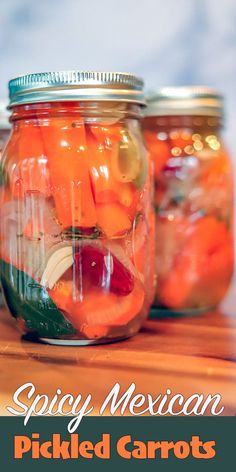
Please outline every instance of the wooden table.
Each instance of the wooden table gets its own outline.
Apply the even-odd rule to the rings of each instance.
[[[136,392],[149,393],[155,396],[169,388],[174,392],[188,396],[194,393],[212,394],[221,393],[225,415],[236,415],[236,314],[235,309],[236,293],[232,290],[221,310],[199,316],[184,318],[173,318],[147,321],[141,332],[132,339],[107,345],[84,347],[58,347],[22,341],[11,317],[2,309],[0,313],[0,379],[1,383],[0,402],[0,414],[7,415],[6,406],[12,404],[12,395],[19,386],[27,382],[33,382],[39,392],[53,396],[57,388],[61,388],[64,394],[69,392],[74,395],[92,393],[95,415],[98,411],[102,402],[115,383],[119,381],[123,392],[134,381],[136,385]]]

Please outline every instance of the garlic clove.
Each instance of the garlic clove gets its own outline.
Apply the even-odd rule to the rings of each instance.
[[[68,257],[68,258],[72,257],[72,264],[73,262],[73,254],[72,247],[70,246],[65,246],[55,251],[50,257],[48,261],[45,269],[42,275],[41,280],[41,285],[46,286],[55,269],[60,262],[64,259]]]
[[[72,256],[68,256],[60,261],[55,268],[53,272],[47,282],[47,285],[49,289],[52,289],[56,283],[62,276],[73,264],[74,260]]]

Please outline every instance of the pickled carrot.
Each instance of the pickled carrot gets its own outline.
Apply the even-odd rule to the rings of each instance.
[[[88,151],[89,159],[89,169],[95,203],[119,203],[127,208],[127,212],[132,218],[135,216],[136,210],[135,206],[137,199],[137,194],[139,194],[132,183],[122,183],[117,180],[112,169],[112,161],[115,157],[115,156],[119,151],[117,144],[107,147],[104,146],[101,141],[96,140],[88,131],[86,136]]]
[[[39,127],[34,124],[22,124],[21,122],[19,130],[20,136],[19,140],[18,145],[19,156],[20,160],[27,159],[34,157],[39,157],[45,154],[44,146],[43,143]]]
[[[117,146],[113,146],[108,149],[101,144],[97,141],[89,134],[88,132],[86,136],[87,142],[88,153],[89,159],[89,170],[95,202],[98,203],[110,203],[119,201],[119,193],[121,189],[121,185],[117,182],[112,173],[111,168],[111,161],[114,157],[114,154],[118,152]]]
[[[110,328],[104,325],[98,325],[92,326],[84,324],[80,326],[79,331],[89,339],[100,339],[106,337],[108,333],[109,329]]]
[[[97,204],[96,206],[97,220],[97,224],[100,229],[104,232],[107,238],[110,238],[121,235],[131,229],[132,224],[126,209],[118,203],[109,203],[105,204]]]
[[[113,294],[106,294],[99,291],[96,293],[91,293],[89,298],[85,301],[82,312],[79,310],[79,316],[85,317],[88,324],[104,324],[108,326],[119,326],[128,324],[131,320],[141,312],[144,299],[144,291],[137,283],[134,289],[127,297],[118,297]],[[93,310],[97,303],[98,310]]]
[[[54,303],[58,306],[58,308],[66,312],[70,310],[70,306],[73,304],[72,297],[72,281],[70,280],[61,280],[50,290],[48,290],[49,296],[53,299]]]
[[[21,122],[19,128],[14,130],[8,143],[5,150],[6,160],[5,172],[10,186],[12,196],[16,198],[24,198],[24,193],[28,190],[35,190],[40,192],[49,196],[50,190],[48,179],[47,167],[44,161],[45,154],[41,137],[39,133],[39,129],[31,124],[26,125]],[[8,168],[7,162],[15,161],[17,155],[18,157],[15,167],[10,164]]]
[[[19,198],[19,194],[18,190],[17,181],[21,183],[22,191],[24,194],[28,191],[37,191],[49,197],[51,193],[47,160],[41,134],[39,127],[32,124],[29,125],[21,124],[19,129],[20,137],[15,145],[17,146],[17,151],[19,159],[10,176],[10,183],[12,191],[14,197]]]
[[[75,127],[72,126],[71,119],[65,119],[53,118],[49,126],[41,127],[45,147],[48,158],[48,164],[50,172],[50,177],[57,214],[58,219],[63,228],[74,227],[92,227],[96,226],[97,221],[95,205],[92,192],[89,175],[85,128],[82,119],[80,124],[77,122]]]
[[[231,168],[229,159],[227,155],[222,153],[217,157],[210,159],[210,162],[207,163],[205,169],[204,168],[200,177],[201,184],[208,188],[220,186],[218,187],[226,186],[229,182],[229,177],[231,181],[232,168]]]
[[[94,333],[97,326],[101,326],[106,327],[126,325],[141,312],[144,299],[144,291],[141,285],[137,282],[132,292],[128,295],[124,297],[120,297],[112,293],[106,292],[96,288],[86,292],[83,297],[83,301],[74,301],[72,294],[72,282],[67,281],[60,284],[52,290],[49,293],[54,302],[59,308],[66,312],[65,316],[73,325],[78,331],[82,330],[83,332],[85,326],[88,325]]]
[[[154,179],[158,179],[160,175],[160,173],[164,167],[167,161],[171,155],[169,143],[166,141],[162,141],[157,139],[156,134],[149,131],[144,131],[144,136],[146,140],[147,144],[147,147],[150,153],[151,159],[153,160],[154,164]]]
[[[227,230],[225,223],[217,220],[214,217],[208,216],[198,221],[193,227],[191,233],[181,254],[175,257],[172,268],[166,279],[159,281],[158,295],[161,302],[172,308],[181,308],[185,307],[187,298],[190,297],[193,290],[204,277],[204,283],[210,287],[212,283],[215,285],[216,275],[223,281],[225,277],[229,280],[233,265],[232,237],[231,233]],[[214,293],[214,287],[212,289]]]

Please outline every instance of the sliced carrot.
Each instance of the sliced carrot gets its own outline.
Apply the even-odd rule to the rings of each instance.
[[[133,184],[120,184],[120,190],[121,190],[119,198],[119,202],[124,206],[130,209],[132,208],[137,198],[137,195],[139,195],[139,192],[134,188]]]
[[[196,281],[194,276],[194,280],[191,280],[189,261],[185,257],[181,263],[173,268],[168,278],[163,280],[157,279],[158,301],[171,308],[185,308],[185,303],[188,295],[192,287]]]
[[[112,162],[119,150],[116,144],[107,148],[100,142],[94,139],[94,137],[87,133],[87,142],[89,157],[89,168],[95,202],[98,203],[119,203],[127,208],[128,214],[133,218],[136,212],[135,206],[136,206],[138,192],[137,191],[132,183],[121,183],[115,178],[112,167]]]
[[[47,160],[45,156],[38,157],[40,158],[35,157],[29,158],[24,159],[18,162],[17,167],[19,167],[19,175],[23,185],[24,193],[28,191],[37,191],[43,194],[47,197],[51,197],[51,190]]]
[[[187,218],[177,211],[172,213],[172,218],[168,220],[168,213],[161,214],[161,212],[156,214],[156,230],[157,236],[155,239],[155,255],[157,276],[158,278],[157,291],[160,292],[161,282],[167,280],[172,270],[177,256],[182,253],[186,243],[188,231],[191,226]]]
[[[72,227],[91,227],[95,226],[97,221],[94,201],[90,181],[88,165],[88,158],[86,146],[86,139],[85,130],[83,122],[73,127],[70,119],[61,119],[53,118],[49,126],[41,127],[41,129],[48,159],[48,164],[50,172],[50,176],[58,219],[63,228]]]
[[[84,331],[86,326],[91,327],[91,332],[99,326],[105,327],[110,326],[121,326],[127,324],[141,312],[143,306],[144,296],[144,291],[141,285],[137,282],[133,291],[128,295],[124,297],[120,297],[112,293],[107,293],[99,289],[92,289],[83,294],[83,299],[79,302],[79,297],[75,300],[72,294],[72,282],[62,282],[54,289],[49,292],[55,304],[61,309],[66,312],[66,316],[76,329]]]
[[[229,179],[231,182],[232,173],[232,169],[229,158],[225,152],[225,154],[221,153],[218,157],[213,158],[209,160],[203,168],[203,170],[200,176],[201,185],[207,188],[216,187],[226,187],[229,183]]]
[[[196,222],[195,228],[193,225],[192,235],[189,239],[190,248],[193,249],[195,254],[200,254],[205,253],[210,256],[212,254],[217,251],[217,249],[221,247],[221,245],[228,241],[229,233],[226,227],[225,223],[211,216],[207,216],[200,219]]]
[[[111,170],[111,162],[114,157],[114,154],[118,152],[117,146],[113,146],[107,149],[104,145],[97,141],[88,133],[87,136],[87,143],[89,159],[89,170],[95,202],[98,203],[115,202],[119,201],[120,184],[115,179]]]
[[[91,326],[84,324],[85,325],[81,325],[79,331],[89,339],[94,340],[104,338],[108,335],[109,329],[109,327],[103,325],[99,325]]]
[[[224,297],[229,287],[232,276],[233,270],[234,255],[233,254],[233,239],[229,234],[228,242],[225,243],[224,246],[208,259],[208,263],[202,267],[201,273],[198,282],[191,293],[188,297],[188,301],[193,301],[196,305],[203,304],[208,307],[216,306]]]
[[[141,312],[144,299],[144,291],[137,283],[134,289],[127,297],[118,297],[112,294],[106,294],[101,292],[101,291],[96,294],[92,294],[91,299],[84,300],[91,308],[91,310],[88,309],[88,306],[84,307],[83,315],[80,311],[80,316],[86,316],[85,317],[88,324],[104,324],[108,326],[119,326],[128,324],[129,322]],[[95,303],[97,303],[98,311],[94,310]]]
[[[204,276],[205,286],[214,291],[214,285],[219,276],[223,279],[228,281],[232,272],[233,262],[233,246],[231,233],[227,229],[225,223],[219,221],[212,217],[205,217],[200,220],[193,226],[182,253],[175,257],[172,268],[166,279],[159,281],[159,287],[158,292],[161,302],[172,308],[184,308],[189,297],[195,297],[194,290],[196,289]],[[216,300],[219,301],[217,295]]]
[[[20,124],[19,133],[19,138],[17,144],[17,151],[18,161],[11,175],[10,182],[14,197],[19,198],[17,182],[21,181],[22,190],[24,193],[28,191],[37,191],[49,197],[51,193],[47,160],[39,126],[32,124]]]
[[[35,124],[20,124],[19,133],[20,133],[19,142],[19,154],[20,160],[27,159],[33,157],[39,157],[45,154],[45,152],[41,134],[40,129],[37,123]]]
[[[130,185],[131,189],[132,190],[124,190],[122,196],[121,194],[120,203],[126,207],[127,214],[128,214],[132,221],[133,221],[137,214],[143,210],[144,206],[143,197],[144,192],[145,191],[141,192],[132,185],[134,184],[127,184],[125,185]],[[132,194],[132,199],[131,197]]]
[[[131,229],[132,224],[126,209],[118,203],[109,203],[105,204],[97,204],[96,208],[97,216],[97,224],[100,229],[104,232],[107,238],[111,238],[115,236],[118,236],[123,234]]]
[[[70,311],[70,310],[72,306],[72,282],[68,280],[60,280],[52,289],[48,291],[50,296],[58,307],[60,309],[64,311]]]

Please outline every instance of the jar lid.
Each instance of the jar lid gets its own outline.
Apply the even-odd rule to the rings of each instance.
[[[200,115],[217,116],[219,117],[223,115],[224,107],[224,100],[222,95],[217,90],[203,86],[181,86],[177,87],[167,87],[161,88],[155,92],[152,93],[147,96],[147,108],[144,116],[181,115]]]
[[[61,101],[72,101],[76,100],[85,101],[91,100],[96,101],[123,101],[145,105],[145,101],[143,89],[144,84],[142,79],[130,74],[115,72],[76,71],[61,71],[57,72],[47,72],[24,75],[9,81],[9,94],[10,102],[9,107],[25,104],[44,102]]]
[[[7,108],[8,102],[7,104],[7,100],[0,100],[0,129],[6,129],[6,130],[11,128],[11,126],[9,121],[10,113]]]

